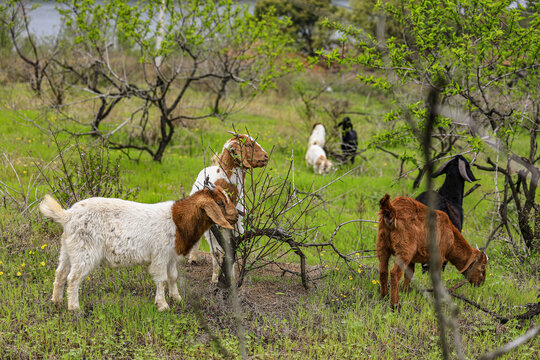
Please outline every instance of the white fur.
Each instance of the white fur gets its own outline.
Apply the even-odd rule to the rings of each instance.
[[[316,145],[309,146],[305,156],[306,164],[308,166],[313,166],[313,171],[318,174],[328,174],[332,168],[333,164],[326,158],[326,154],[324,150],[320,145]],[[322,156],[323,157],[322,162],[318,163],[318,159]]]
[[[78,291],[81,282],[99,263],[114,267],[121,267],[139,264],[148,265],[148,271],[152,275],[157,287],[155,300],[160,311],[169,308],[164,296],[164,282],[168,281],[170,294],[175,300],[181,301],[177,286],[177,262],[179,257],[174,249],[176,226],[172,218],[172,206],[175,202],[171,201],[154,204],[145,204],[111,198],[92,198],[80,201],[67,210],[62,209],[58,203],[47,194],[39,207],[43,215],[63,224],[64,230],[61,240],[61,247],[58,267],[56,272],[52,302],[61,302],[66,279],[68,284],[67,294],[69,310],[79,309]]]
[[[319,145],[320,147],[324,147],[325,143],[325,129],[324,125],[320,124],[318,124],[314,126],[314,127],[308,141],[308,148],[312,145]]]

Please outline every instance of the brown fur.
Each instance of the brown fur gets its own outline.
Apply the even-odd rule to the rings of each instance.
[[[225,191],[229,196],[232,202],[236,205],[238,200],[238,190],[237,186],[230,183],[225,179],[219,179],[215,181],[215,186],[219,186],[225,190]]]
[[[231,139],[232,141],[229,149],[224,149],[222,153],[218,157],[214,156],[213,161],[214,165],[218,165],[230,175],[232,170],[237,167],[250,168],[265,167],[268,162],[268,156],[265,151],[261,148],[259,144],[250,139],[247,135],[241,134]]]
[[[395,306],[399,303],[398,294],[398,285],[405,268],[405,279],[403,285],[404,290],[408,290],[414,271],[414,263],[428,263],[429,257],[427,231],[427,207],[414,199],[399,196],[390,202],[390,197],[387,193],[380,201],[379,224],[376,247],[379,260],[381,294],[382,298],[387,295],[388,265],[390,256],[395,255],[395,264],[391,272],[390,286],[391,290],[391,306]],[[436,210],[436,240],[439,244],[441,264],[446,260],[450,261],[473,285],[480,285],[484,282],[487,263],[487,256],[480,251],[471,247],[457,229],[451,222],[446,213]]]
[[[176,232],[175,247],[177,254],[186,256],[194,245],[207,230],[215,223],[223,227],[232,229],[232,226],[237,222],[238,214],[233,201],[228,202],[219,185],[213,190],[205,189],[198,191],[189,197],[174,203],[172,207],[172,216],[177,228]]]
[[[325,155],[320,155],[318,159],[317,159],[315,163],[318,166],[316,167],[320,167],[326,159],[324,156]]]

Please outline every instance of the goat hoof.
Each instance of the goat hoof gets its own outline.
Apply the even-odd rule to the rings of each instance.
[[[399,304],[393,304],[392,306],[391,304],[392,312],[396,312],[397,310],[398,314],[401,310],[401,305]]]
[[[182,299],[180,295],[176,294],[174,295],[172,295],[172,297],[175,301],[180,302],[182,301]]]
[[[166,302],[165,304],[162,304],[158,305],[158,310],[160,311],[164,311],[169,310],[169,306]]]

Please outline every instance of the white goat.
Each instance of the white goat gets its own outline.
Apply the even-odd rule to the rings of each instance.
[[[305,158],[307,167],[313,166],[313,171],[317,174],[328,174],[333,166],[332,162],[326,158],[326,154],[324,150],[321,146],[317,145],[312,145],[308,147]]]
[[[308,148],[312,146],[313,145],[319,145],[320,147],[324,147],[325,143],[325,134],[326,134],[324,125],[321,123],[317,123],[313,125],[312,132],[309,138],[308,143]]]
[[[237,203],[236,207],[241,214],[245,211],[244,188],[245,176],[248,169],[266,166],[269,158],[267,153],[251,136],[244,134],[239,134],[227,141],[223,147],[222,152],[219,156],[214,158],[215,165],[207,167],[200,171],[191,191],[193,193],[201,189],[204,185],[207,178],[209,182],[222,187],[230,194],[233,201]],[[205,231],[204,236],[210,247],[213,267],[212,282],[218,282],[219,274],[219,261],[221,261],[223,255],[223,251],[211,231]],[[230,241],[233,237],[244,233],[244,229],[242,225],[242,216],[240,216],[233,230],[225,230],[223,234],[225,241]],[[197,262],[200,240],[193,248],[188,258],[189,263]]]
[[[157,287],[155,301],[161,311],[169,308],[164,296],[164,282],[168,281],[169,295],[179,302],[181,298],[177,286],[177,264],[179,255],[185,256],[201,235],[215,223],[230,229],[237,220],[238,212],[226,193],[221,187],[217,186],[213,190],[204,189],[183,200],[165,202],[154,204],[145,204],[113,198],[91,198],[75,203],[69,210],[64,210],[56,200],[49,195],[45,196],[39,207],[43,215],[63,225],[64,229],[61,239],[61,247],[58,267],[56,271],[52,301],[56,303],[61,301],[66,280],[68,284],[67,294],[69,311],[79,309],[78,289],[83,279],[100,263],[113,267],[122,267],[139,264],[147,264],[149,272],[153,277]]]

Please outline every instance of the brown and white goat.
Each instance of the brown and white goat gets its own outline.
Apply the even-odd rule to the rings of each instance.
[[[379,269],[381,292],[383,299],[387,294],[388,266],[391,255],[395,255],[395,264],[391,272],[390,284],[391,292],[391,306],[395,306],[399,304],[398,293],[398,284],[405,269],[404,290],[408,290],[414,271],[414,263],[427,263],[430,257],[427,230],[428,207],[413,199],[399,196],[390,201],[390,195],[386,194],[380,201],[379,223],[376,247],[379,261]],[[446,260],[450,261],[467,279],[472,285],[480,285],[484,283],[488,258],[486,254],[477,249],[472,248],[457,229],[451,222],[446,213],[436,210],[436,240],[439,246],[441,261],[441,265]]]
[[[214,165],[207,167],[200,171],[191,191],[193,193],[203,188],[207,181],[213,184],[223,187],[229,194],[235,203],[238,210],[241,214],[245,211],[244,188],[246,172],[250,169],[259,167],[263,167],[267,165],[269,158],[267,153],[257,141],[250,136],[245,134],[235,134],[235,136],[227,141],[224,145],[221,154],[213,159]],[[219,268],[219,261],[222,257],[223,251],[211,231],[206,231],[204,235],[210,247],[212,253],[213,267],[212,282],[218,282]],[[230,241],[233,237],[244,233],[244,229],[242,225],[242,216],[240,216],[238,221],[235,226],[234,230],[225,230],[223,233],[225,241]],[[188,258],[189,263],[197,262],[200,241],[194,246]]]
[[[61,301],[66,280],[68,284],[67,294],[69,310],[79,310],[79,300],[78,295],[80,284],[97,265],[102,264],[112,267],[123,267],[140,264],[148,265],[148,270],[157,285],[155,301],[160,311],[169,308],[164,295],[164,282],[168,281],[169,295],[179,302],[181,298],[177,286],[177,263],[180,256],[186,256],[203,233],[216,223],[223,227],[232,229],[237,220],[238,212],[226,193],[222,188],[216,186],[213,190],[207,189],[199,191],[187,198],[175,202],[171,201],[154,204],[146,204],[112,198],[91,198],[77,202],[69,210],[64,210],[56,200],[49,195],[45,196],[39,207],[43,215],[63,225],[64,229],[61,239],[61,247],[58,267],[56,271],[52,301],[56,303]]]

